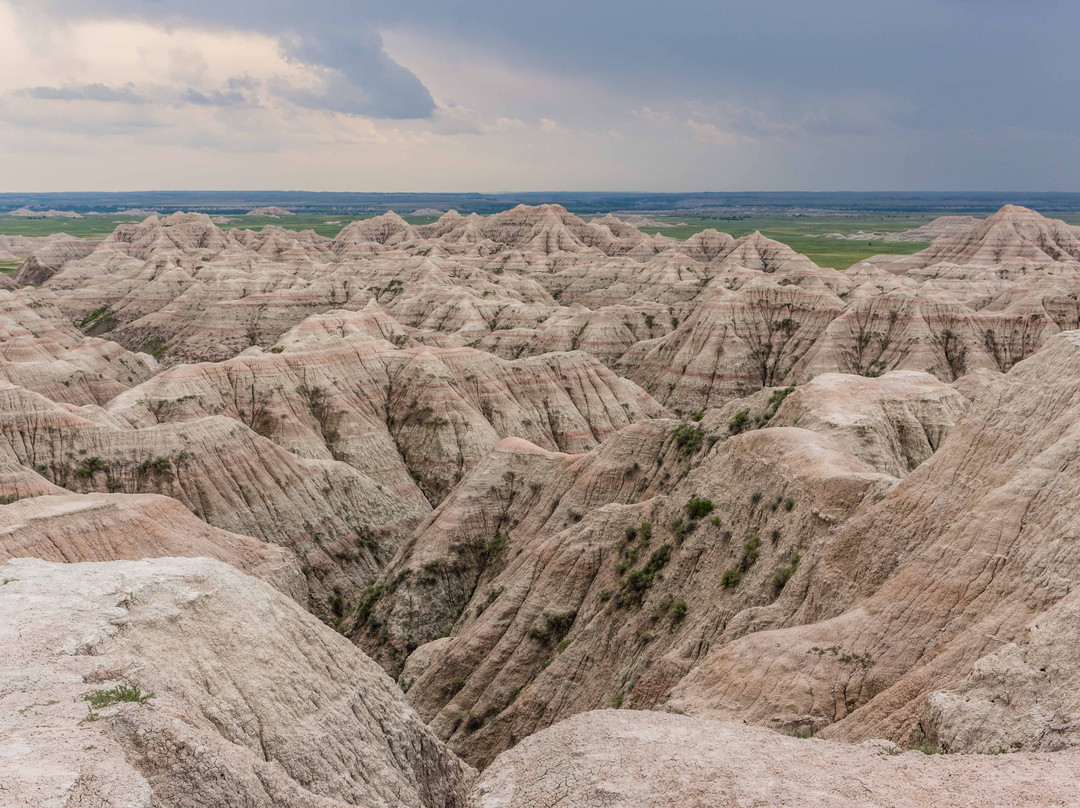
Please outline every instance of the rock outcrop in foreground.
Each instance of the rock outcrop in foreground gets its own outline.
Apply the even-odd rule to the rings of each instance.
[[[268,586],[210,559],[164,559],[135,562],[58,564],[20,558],[0,567],[0,643],[5,651],[0,666],[0,757],[4,762],[0,790],[7,805],[184,806],[429,806],[461,806],[474,773],[448,752],[404,702],[399,689],[373,662],[294,603]]]
[[[889,742],[871,742],[857,746],[780,736],[759,728],[659,714],[607,710],[580,715],[529,738],[499,758],[483,773],[472,808],[599,808],[603,806],[673,808],[689,806],[802,806],[806,808],[865,808],[872,805],[893,808],[925,808],[929,806],[1021,806],[1041,808],[1071,805],[1080,773],[1080,753],[1022,754],[992,757],[926,755],[916,751],[903,753]]]

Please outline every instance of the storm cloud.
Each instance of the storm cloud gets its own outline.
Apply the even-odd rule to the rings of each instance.
[[[885,4],[851,0],[762,0],[756,3],[622,0],[548,0],[544,3],[311,0],[190,0],[179,4],[145,0],[37,0],[34,4],[0,0],[0,26],[12,29],[8,52],[27,42],[28,59],[0,51],[0,151],[18,148],[28,178],[44,176],[52,154],[94,153],[95,159],[64,174],[92,187],[114,175],[93,173],[115,153],[145,169],[139,180],[163,186],[162,163],[204,165],[213,183],[369,190],[686,189],[1074,190],[1080,187],[1080,57],[1080,4],[1063,0],[902,0]],[[96,43],[104,30],[120,44],[151,31],[162,40],[151,48],[126,47],[126,62]],[[65,32],[82,31],[78,59],[66,53]],[[118,142],[77,140],[80,120],[88,135],[114,132]],[[268,149],[284,158],[267,165]]]

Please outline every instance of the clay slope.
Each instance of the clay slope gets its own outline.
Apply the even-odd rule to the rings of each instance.
[[[888,742],[874,742],[855,747],[826,741],[784,737],[762,729],[668,715],[607,710],[578,716],[532,737],[500,756],[482,775],[472,805],[476,808],[551,808],[568,805],[590,808],[615,805],[672,808],[693,805],[815,806],[819,808],[863,808],[867,806],[918,808],[929,805],[1060,806],[1070,803],[1080,777],[1080,755],[1075,751],[1058,755],[930,756],[917,752],[903,753]]]
[[[85,336],[79,329],[67,322],[54,306],[50,295],[27,289],[12,293],[0,290],[0,378],[44,395],[58,402],[77,404],[102,404],[132,386],[149,378],[157,368],[157,363],[148,355],[131,353],[114,342]]]
[[[973,216],[941,216],[924,225],[900,232],[870,232],[860,231],[847,235],[836,233],[825,234],[824,238],[861,241],[916,242],[933,242],[939,239],[962,236],[981,222]]]
[[[898,477],[903,477],[933,455],[942,444],[956,422],[969,406],[969,400],[957,390],[928,374],[915,371],[894,371],[875,379],[836,373],[823,374],[793,390],[769,425],[799,427],[826,435],[847,453],[860,459],[876,470]]]
[[[782,624],[795,614],[836,526],[887,492],[897,481],[866,462],[908,473],[911,454],[925,453],[924,435],[945,435],[967,400],[927,374],[891,374],[875,381],[840,376],[830,384],[804,391],[771,390],[707,413],[699,423],[659,421],[626,428],[588,455],[557,455],[518,440],[504,442],[457,487],[404,547],[354,616],[362,643],[391,670],[399,670],[410,701],[452,747],[480,766],[521,738],[577,712],[618,703],[645,709],[664,702],[669,692],[710,651],[742,635]],[[830,413],[835,389],[850,378],[851,421],[838,424]],[[769,426],[800,420],[821,431]],[[856,435],[863,460],[843,449]],[[909,431],[909,449],[896,435]],[[412,652],[402,670],[400,653]]]
[[[90,420],[75,408],[67,409],[21,388],[0,385],[0,452],[8,463],[33,470],[56,485],[77,492],[157,493],[172,496],[210,525],[285,546],[297,554],[312,586],[313,608],[329,618],[335,596],[365,588],[378,566],[379,540],[387,541],[382,553],[391,554],[394,542],[428,508],[424,502],[410,504],[343,462],[301,459],[232,419],[219,416],[137,430]]]
[[[1067,652],[1050,650],[1072,629],[1074,606],[1067,582],[1077,575],[1075,554],[1068,549],[1073,532],[1077,449],[1074,432],[1080,404],[1080,378],[1076,373],[1080,336],[1075,331],[1057,336],[1047,347],[983,390],[936,453],[881,501],[837,531],[814,574],[791,628],[748,636],[714,652],[677,687],[671,705],[687,712],[725,716],[738,715],[783,727],[805,727],[835,738],[889,737],[904,745],[925,741],[950,751],[1054,749],[1075,745],[1075,669]]]
[[[96,564],[54,564],[25,558],[0,566],[0,633],[4,649],[4,679],[9,683],[0,699],[0,741],[5,759],[4,798],[16,804],[90,804],[104,806],[398,806],[462,806],[473,773],[449,753],[407,706],[391,680],[372,662],[278,591],[215,560],[174,559]]]
[[[696,301],[691,312],[670,334],[637,343],[626,351],[614,366],[678,412],[690,412],[768,385],[801,384],[819,374],[836,371],[874,376],[893,369],[927,370],[947,382],[982,369],[1005,371],[1029,356],[1056,333],[1079,326],[1077,302],[1080,265],[1074,229],[1028,210],[1008,207],[967,231],[959,248],[944,240],[913,256],[880,256],[843,273],[811,272],[793,260],[775,265],[743,255],[734,267],[729,257],[721,261],[719,271]],[[761,267],[760,272],[747,276],[750,267]]]
[[[252,350],[224,363],[177,366],[112,401],[109,412],[139,427],[218,415],[232,417],[279,445],[305,458],[341,460],[378,481],[416,509],[440,501],[468,470],[504,436],[518,435],[551,449],[585,451],[628,424],[665,414],[665,410],[635,385],[617,376],[586,353],[560,354],[508,362],[472,348],[413,346],[395,322],[373,304],[360,313],[338,311],[310,318],[285,335],[270,351]]]

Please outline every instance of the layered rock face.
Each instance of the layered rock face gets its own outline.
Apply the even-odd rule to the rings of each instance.
[[[174,499],[152,495],[63,494],[43,496],[9,504],[0,510],[0,562],[15,558],[34,558],[50,561],[71,563],[89,561],[134,560],[150,557],[211,557],[267,582],[305,605],[307,601],[306,584],[294,557],[280,548],[248,537],[213,528],[198,519]]]
[[[1075,574],[1076,557],[1068,549],[1074,529],[1076,405],[1080,389],[1080,336],[1070,331],[986,389],[954,427],[937,452],[878,503],[848,521],[832,538],[789,629],[748,636],[714,652],[675,689],[672,706],[695,714],[744,715],[779,726],[812,728],[829,737],[858,739],[882,735],[907,744],[925,739],[953,751],[1056,749],[1075,744],[1074,676],[1067,652],[1049,650],[1068,634],[1073,609],[1069,583]]]
[[[0,290],[0,379],[41,394],[57,402],[80,405],[105,403],[120,393],[151,377],[158,368],[157,362],[149,355],[132,353],[114,342],[85,336],[75,324],[68,323],[52,303],[51,296],[27,289],[12,293]]]
[[[277,228],[223,231],[205,216],[183,213],[122,226],[101,243],[18,245],[28,257],[0,302],[0,590],[7,670],[0,747],[18,771],[11,794],[50,794],[58,804],[388,805],[683,804],[731,799],[778,801],[772,758],[796,762],[818,804],[861,804],[851,776],[882,784],[882,805],[955,800],[960,783],[1007,803],[1025,778],[1035,799],[1054,804],[1053,777],[1074,784],[1079,661],[1067,639],[1076,631],[1075,430],[1080,407],[1080,247],[1073,229],[1018,207],[946,232],[921,254],[875,258],[842,272],[819,267],[776,241],[706,231],[684,242],[645,235],[611,216],[587,222],[554,205],[478,217],[451,213],[420,227],[392,214],[351,223],[334,239]],[[97,708],[82,696],[136,685],[154,698]],[[1019,753],[992,759],[891,755],[892,744],[941,752]],[[831,739],[808,742],[717,718]],[[679,782],[653,767],[669,759]],[[470,765],[488,769],[477,791]]]
[[[633,380],[671,409],[688,414],[770,385],[798,384],[826,371],[877,374],[895,369],[925,370],[948,382],[981,368],[1006,371],[1057,332],[1080,326],[1076,293],[1080,248],[1075,228],[1011,205],[985,220],[951,223],[929,249],[911,256],[879,256],[842,273],[817,267],[785,246],[756,234],[737,239],[708,230],[684,242],[646,235],[612,217],[586,222],[557,206],[521,207],[485,218],[448,212],[432,225],[412,226],[393,213],[352,223],[333,239],[276,227],[255,231],[221,231],[208,217],[181,213],[121,227],[106,240],[60,262],[45,279],[29,258],[15,280],[43,282],[65,315],[133,350],[150,351],[169,360],[223,360],[254,344],[268,348],[308,316],[335,308],[359,311],[374,300],[410,337],[430,346],[475,345],[507,359],[567,350],[584,350]]]

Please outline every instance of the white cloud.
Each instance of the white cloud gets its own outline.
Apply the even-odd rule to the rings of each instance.
[[[679,125],[679,120],[673,115],[667,112],[659,111],[655,111],[646,105],[639,111],[633,113],[647,123],[658,127],[669,128],[675,127]]]
[[[685,125],[695,139],[701,142],[722,146],[732,146],[737,144],[738,139],[733,133],[723,130],[713,123],[697,120],[690,118],[685,121]]]
[[[527,128],[526,124],[518,118],[514,118],[498,117],[495,123],[495,130],[501,132],[510,132],[523,130]]]

